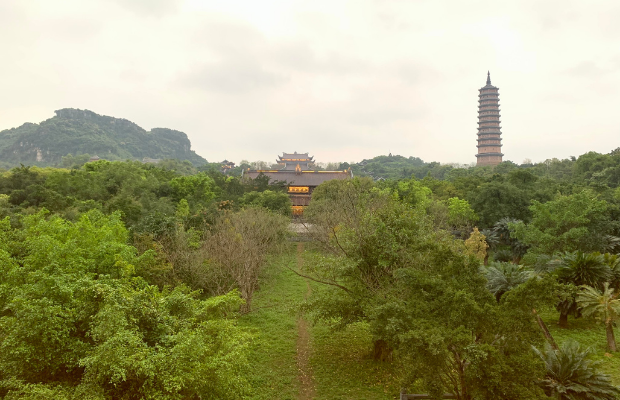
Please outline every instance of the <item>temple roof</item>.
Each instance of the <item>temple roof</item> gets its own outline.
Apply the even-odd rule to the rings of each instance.
[[[299,153],[295,152],[293,153],[283,153],[283,155],[278,157],[281,159],[306,160],[312,160],[314,156],[309,156],[309,153]]]
[[[261,173],[270,178],[270,181],[286,181],[289,185],[300,186],[317,186],[323,182],[335,179],[343,180],[352,178],[352,174],[351,171],[302,171],[300,172],[292,170],[245,170],[243,173],[243,177],[254,179],[258,177]]]

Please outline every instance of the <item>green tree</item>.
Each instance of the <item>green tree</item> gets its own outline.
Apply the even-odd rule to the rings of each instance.
[[[503,294],[525,282],[532,276],[532,271],[521,266],[510,263],[500,262],[495,262],[482,270],[487,279],[487,287],[491,293],[495,296],[496,300],[499,302]]]
[[[572,253],[565,253],[558,262],[552,263],[555,267],[553,272],[560,283],[571,285],[573,288],[584,285],[599,287],[605,282],[611,280],[612,276],[612,271],[605,261],[605,257],[598,253],[585,253],[577,251]],[[579,315],[578,306],[573,291],[573,295],[559,302],[556,307],[560,313],[559,325],[562,327],[567,327],[568,315]]]
[[[243,369],[250,336],[235,325],[235,311],[243,301],[236,292],[204,300],[199,300],[199,294],[182,286],[161,290],[135,275],[135,271],[153,262],[155,255],[151,250],[137,257],[135,248],[126,244],[128,235],[118,212],[108,216],[93,210],[72,223],[57,216],[47,218],[43,211],[23,218],[22,228],[13,228],[7,218],[0,223],[0,376],[0,396],[7,398],[64,398],[122,399],[165,398],[171,399],[192,398],[214,399],[226,397],[230,391],[243,392],[248,388]]]
[[[538,399],[542,397],[534,382],[542,376],[541,367],[528,347],[532,344],[540,343],[543,337],[535,324],[532,309],[547,302],[545,291],[550,292],[548,284],[532,280],[504,294],[499,304],[485,288],[483,276],[476,273],[477,263],[468,262],[451,254],[445,264],[438,260],[434,263],[436,274],[425,274],[408,269],[399,272],[398,289],[400,302],[393,299],[379,309],[375,326],[397,350],[402,363],[406,366],[406,385],[416,382],[435,396],[447,392],[454,393],[457,399]]]
[[[479,218],[468,202],[457,197],[453,197],[447,200],[448,212],[448,221],[450,225],[456,229],[464,229],[469,230],[479,219]]]
[[[266,209],[282,215],[289,216],[291,215],[291,209],[292,203],[289,196],[285,193],[271,190],[267,190],[260,192],[252,191],[243,195],[239,200],[241,206],[258,207],[262,207]]]
[[[216,195],[215,190],[215,181],[204,173],[199,173],[195,175],[181,176],[174,178],[169,182],[173,190],[173,197],[178,201],[185,199],[193,205],[202,205],[210,202]]]
[[[530,204],[530,199],[526,191],[508,183],[498,182],[490,182],[483,185],[478,189],[470,193],[468,198],[472,207],[480,218],[480,224],[484,227],[491,227],[499,220],[507,217],[522,220],[529,220],[531,212],[527,209]]]
[[[430,204],[432,191],[427,187],[422,184],[422,182],[416,179],[398,181],[395,186],[395,190],[399,197],[401,199],[405,202],[414,206],[425,207]]]
[[[577,295],[577,303],[581,309],[582,314],[587,317],[592,317],[604,323],[606,330],[607,346],[610,352],[617,352],[616,342],[614,332],[614,324],[620,317],[620,301],[614,293],[614,289],[609,287],[609,283],[605,282],[602,291],[590,286],[584,285],[581,290]]]
[[[513,225],[514,236],[520,241],[533,247],[527,253],[540,254],[552,254],[556,252],[581,250],[582,251],[591,251],[599,249],[605,244],[605,228],[599,224],[607,219],[608,202],[599,199],[593,192],[585,190],[576,194],[565,196],[558,196],[555,200],[544,203],[535,202],[530,208],[533,216],[529,225],[522,222]]]
[[[457,398],[467,400],[475,398],[496,399],[512,398],[527,399],[540,398],[541,391],[533,384],[542,371],[528,345],[542,341],[531,310],[540,300],[517,287],[515,295],[504,294],[501,304],[496,301],[486,287],[486,279],[478,272],[480,261],[464,253],[463,244],[444,231],[434,229],[423,208],[413,206],[394,197],[391,190],[380,190],[367,180],[355,179],[335,182],[316,189],[317,196],[307,210],[313,233],[326,252],[314,256],[298,273],[325,285],[322,290],[316,291],[306,307],[317,318],[340,328],[356,321],[365,321],[370,325],[375,341],[375,358],[384,360],[396,356],[406,367],[404,386],[418,384],[435,395],[447,391],[457,394]],[[548,296],[549,287],[534,281],[536,292]]]

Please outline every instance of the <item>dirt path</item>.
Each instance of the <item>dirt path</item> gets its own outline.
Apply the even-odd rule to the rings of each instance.
[[[315,393],[315,388],[313,376],[310,363],[311,349],[311,340],[309,330],[309,324],[302,314],[297,321],[298,334],[297,343],[297,355],[298,377],[300,384],[300,389],[299,400],[313,400]],[[303,258],[304,242],[299,242],[297,246],[297,267],[301,268],[303,264]],[[311,291],[310,285],[307,281],[307,286],[306,299],[310,295]]]

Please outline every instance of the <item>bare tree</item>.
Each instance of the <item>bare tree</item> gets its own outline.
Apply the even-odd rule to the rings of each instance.
[[[219,275],[219,280],[232,282],[240,291],[245,304],[242,308],[243,312],[250,312],[253,294],[258,286],[260,274],[265,264],[266,256],[282,244],[286,234],[289,221],[286,217],[272,213],[262,208],[249,208],[236,213],[228,213],[223,215],[215,225],[211,232],[207,234],[202,248],[209,261],[209,267],[214,275]]]

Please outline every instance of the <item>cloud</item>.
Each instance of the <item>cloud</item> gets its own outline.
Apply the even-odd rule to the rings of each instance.
[[[285,68],[289,68],[296,71],[339,75],[360,73],[368,70],[371,66],[368,62],[362,59],[331,51],[320,54],[315,50],[306,42],[299,41],[279,44],[272,46],[267,56],[274,62]]]
[[[42,23],[42,29],[46,31],[45,40],[64,41],[84,41],[92,39],[95,36],[101,31],[104,25],[102,21],[92,18],[62,17],[64,18],[58,18],[46,20]]]
[[[168,15],[177,11],[182,3],[182,0],[112,0],[113,2],[126,9],[138,16],[153,16],[160,17]]]
[[[567,70],[567,73],[575,77],[584,77],[595,78],[615,71],[600,67],[598,64],[592,61],[584,61],[573,67]]]
[[[354,2],[325,0],[226,0],[128,0],[96,1],[0,0],[0,44],[5,62],[0,64],[0,84],[5,89],[0,103],[1,129],[48,118],[55,109],[70,106],[130,119],[147,129],[162,125],[187,132],[199,154],[209,159],[271,159],[282,150],[312,151],[320,161],[366,159],[390,149],[394,153],[447,162],[475,162],[478,94],[490,68],[494,86],[500,86],[505,152],[511,160],[551,158],[616,147],[620,117],[615,109],[620,101],[620,61],[617,50],[617,0],[594,0],[588,4],[572,0],[500,2],[487,0],[463,2],[360,0]],[[578,138],[581,131],[587,131],[588,142],[566,142],[565,137]]]
[[[274,88],[283,84],[287,81],[286,77],[280,74],[266,70],[260,63],[253,59],[235,58],[237,59],[228,59],[223,62],[198,67],[193,70],[186,73],[179,78],[178,82],[182,87],[220,93],[233,94],[237,95],[265,88]]]

